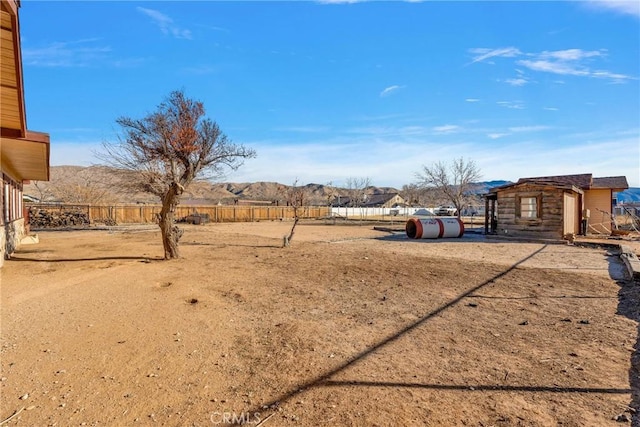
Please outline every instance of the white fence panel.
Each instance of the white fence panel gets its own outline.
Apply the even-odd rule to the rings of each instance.
[[[331,207],[331,215],[347,218],[361,218],[387,216],[392,216],[405,217],[415,215],[433,215],[433,208],[425,208],[407,207],[391,208],[369,207],[370,208],[360,207]]]

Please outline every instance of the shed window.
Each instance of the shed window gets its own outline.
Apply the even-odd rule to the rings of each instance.
[[[520,218],[533,219],[538,218],[538,204],[537,197],[522,197],[520,200]]]

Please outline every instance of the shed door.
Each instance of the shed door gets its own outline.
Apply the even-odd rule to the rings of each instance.
[[[576,194],[572,193],[564,193],[564,202],[563,235],[567,234],[572,233],[576,235],[579,234],[578,204],[578,198]]]

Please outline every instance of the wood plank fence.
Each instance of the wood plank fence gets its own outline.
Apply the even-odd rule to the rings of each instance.
[[[44,211],[60,213],[65,212],[81,212],[86,214],[91,224],[135,224],[156,223],[161,209],[161,205],[109,205],[25,204],[32,211]],[[177,207],[175,216],[178,221],[191,215],[209,215],[209,222],[247,222],[269,220],[283,220],[294,219],[293,207],[281,206],[221,206],[217,205],[199,206],[184,205]],[[330,209],[326,207],[313,207],[305,207],[302,211],[301,218],[320,218],[330,216]]]

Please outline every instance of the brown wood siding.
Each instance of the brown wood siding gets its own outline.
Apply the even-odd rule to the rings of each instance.
[[[26,129],[24,112],[22,83],[19,27],[17,17],[17,5],[13,2],[2,2],[2,9],[0,13],[0,75],[0,128],[15,130],[20,132],[19,136],[23,136]]]
[[[590,212],[590,217],[588,221],[588,233],[603,234],[610,234],[612,229],[611,222],[611,213],[612,193],[611,189],[592,189],[585,191],[585,197],[584,195],[585,206]]]
[[[564,189],[547,186],[526,185],[514,188],[506,189],[497,193],[497,233],[500,235],[559,239],[563,237],[564,203]],[[537,197],[540,204],[538,208],[539,218],[531,219],[519,218],[519,205],[521,197]]]

